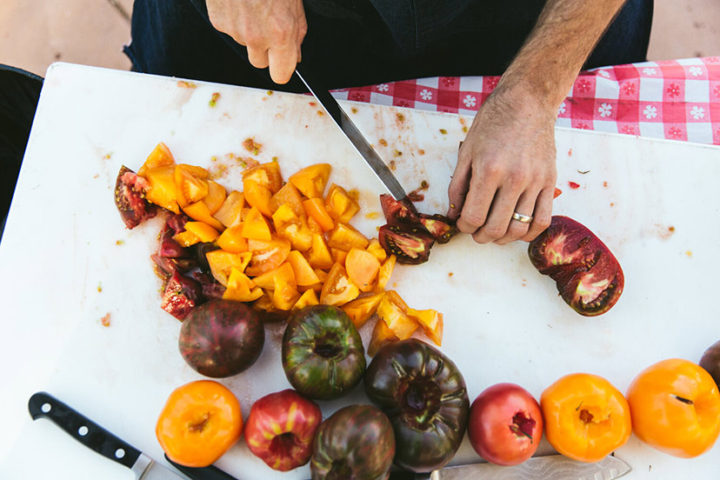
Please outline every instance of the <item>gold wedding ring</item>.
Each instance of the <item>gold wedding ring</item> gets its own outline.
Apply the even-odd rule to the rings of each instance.
[[[524,215],[517,212],[513,212],[512,219],[518,221],[522,223],[528,223],[532,222],[533,218],[533,216]]]

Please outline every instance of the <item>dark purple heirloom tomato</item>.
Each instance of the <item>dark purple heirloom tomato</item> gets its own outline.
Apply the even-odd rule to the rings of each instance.
[[[226,300],[212,300],[193,309],[185,319],[181,328],[179,339],[179,348],[183,357],[190,366],[203,375],[216,378],[228,377],[239,373],[247,369],[258,359],[264,344],[264,326],[254,310],[244,303]]]
[[[701,367],[708,371],[718,385],[720,387],[720,340],[709,347],[704,353],[699,363]]]
[[[395,443],[392,426],[386,415],[378,409],[370,405],[352,405],[337,411],[320,425],[315,438],[310,466],[313,480],[384,480],[392,464],[395,451]]]
[[[316,305],[307,307],[293,314],[288,323],[282,340],[282,364],[288,380],[298,392],[310,398],[324,400],[337,398],[358,384],[365,372],[366,362],[361,337],[345,312],[337,307],[325,305]]]
[[[434,347],[415,339],[387,344],[378,351],[367,370],[364,381],[367,396],[387,414],[393,426],[396,444],[395,463],[400,467],[417,472],[427,472],[442,467],[450,461],[459,447],[466,429],[469,411],[469,400],[464,379],[454,363]]]

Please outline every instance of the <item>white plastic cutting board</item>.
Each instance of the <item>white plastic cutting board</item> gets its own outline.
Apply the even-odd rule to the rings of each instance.
[[[323,161],[335,165],[331,181],[359,189],[362,213],[380,212],[378,196],[384,190],[328,117],[320,114],[311,97],[200,83],[193,89],[172,79],[58,63],[49,69],[0,252],[3,345],[1,349],[3,433],[0,437],[0,478],[127,479],[133,474],[82,447],[47,421],[30,422],[26,401],[33,391],[47,390],[156,459],[163,457],[154,435],[155,420],[169,393],[177,386],[200,377],[185,364],[177,350],[179,322],[159,308],[160,280],[153,275],[150,259],[161,223],[158,219],[131,231],[125,230],[113,203],[113,181],[121,164],[137,170],[157,142],[165,141],[179,161],[228,171],[218,180],[228,188],[240,188],[240,165],[226,154],[249,155],[240,144],[249,137],[262,144],[260,162],[277,157],[286,176],[304,165]],[[436,308],[446,314],[443,350],[464,372],[471,399],[489,385],[503,381],[517,382],[536,395],[562,375],[584,371],[604,376],[624,392],[637,372],[659,360],[677,356],[697,361],[706,347],[720,338],[717,292],[720,203],[717,186],[720,175],[720,148],[558,128],[557,135],[560,197],[555,200],[554,213],[569,215],[585,224],[609,245],[625,268],[626,284],[622,298],[609,314],[587,319],[574,313],[557,295],[553,281],[538,274],[528,261],[525,243],[480,246],[463,236],[433,250],[429,264],[397,268],[391,284],[413,308]],[[385,160],[395,160],[397,177],[409,192],[426,179],[431,185],[420,211],[444,213],[447,203],[445,193],[463,131],[472,119],[389,107],[344,103]],[[691,472],[695,478],[716,478],[720,462],[720,446],[694,460],[680,460],[655,451],[634,437],[616,453],[634,466],[631,478],[676,478]],[[289,387],[282,371],[278,346],[283,329],[269,326],[264,353],[247,372],[224,381],[240,399],[245,416],[255,398]],[[242,441],[217,463],[240,479],[298,479],[310,477],[307,467],[285,474],[274,472],[249,454]],[[325,415],[350,402],[367,402],[359,387],[350,397],[322,404]],[[382,221],[361,217],[354,224],[369,236]],[[466,441],[453,463],[479,461]],[[110,327],[101,326],[101,317],[110,313]],[[220,94],[214,108],[208,104],[216,91]],[[361,331],[367,341],[370,328]]]

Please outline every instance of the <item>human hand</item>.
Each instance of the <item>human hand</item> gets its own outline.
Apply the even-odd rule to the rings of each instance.
[[[307,31],[307,25],[302,0],[207,0],[208,16],[216,29],[229,35],[237,42],[247,47],[249,60],[252,65],[258,68],[265,68],[269,66],[270,75],[273,81],[279,84],[284,84],[288,82],[301,58],[301,45]]]
[[[504,244],[520,239],[530,241],[550,225],[556,177],[554,129],[556,110],[534,100],[532,96],[499,85],[479,110],[467,135],[459,150],[458,161],[448,192],[450,204],[448,216],[457,220],[457,227],[462,232],[471,234],[476,242]],[[532,223],[523,223],[512,218],[514,212],[533,217]]]

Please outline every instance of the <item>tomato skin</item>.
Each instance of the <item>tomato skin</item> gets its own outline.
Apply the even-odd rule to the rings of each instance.
[[[632,416],[634,433],[642,440],[655,448],[675,456],[689,458],[700,455],[711,448],[720,434],[720,394],[717,386],[708,372],[699,366],[689,361],[680,359],[669,359],[657,363],[645,369],[633,380],[627,394]]]
[[[500,383],[487,388],[476,398],[471,407],[468,428],[470,442],[477,453],[491,463],[507,466],[520,464],[532,456],[538,448],[543,432],[543,420],[539,404],[532,395],[520,386],[509,383]]]
[[[564,376],[547,388],[542,394],[540,403],[544,419],[546,436],[551,445],[560,453],[575,460],[586,462],[596,462],[626,443],[632,432],[630,409],[626,400],[618,390],[604,378],[589,374],[577,373]]]
[[[270,468],[280,471],[287,471],[306,464],[310,459],[314,437],[322,419],[321,411],[315,403],[303,397],[292,389],[270,394],[257,400],[251,408],[245,427],[245,438],[250,451],[265,462]]]

